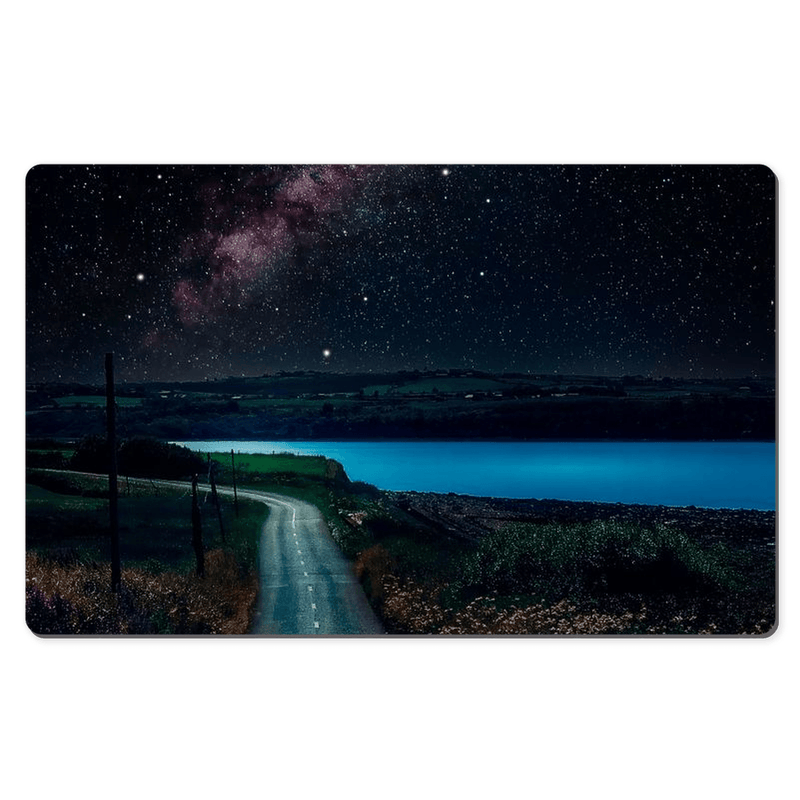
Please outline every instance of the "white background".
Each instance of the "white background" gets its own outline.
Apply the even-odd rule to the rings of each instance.
[[[798,645],[793,444],[794,373],[789,364],[797,326],[794,313],[798,162],[796,29],[783,2],[594,2],[388,3],[142,2],[132,4],[71,1],[15,3],[5,9],[0,44],[2,87],[2,196],[5,472],[2,577],[2,785],[32,798],[285,796],[472,797],[746,798],[790,796],[796,786]],[[261,163],[266,162],[767,163],[780,177],[780,342],[780,629],[764,640],[136,640],[41,640],[25,628],[23,596],[24,177],[35,163]]]

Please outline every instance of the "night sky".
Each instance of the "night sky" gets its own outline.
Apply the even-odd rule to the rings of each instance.
[[[104,352],[116,352],[118,381],[204,379],[302,369],[349,372],[469,368],[497,372],[710,377],[775,375],[775,180],[769,169],[757,166],[394,166],[36,166],[27,178],[27,381],[79,381],[102,384]]]

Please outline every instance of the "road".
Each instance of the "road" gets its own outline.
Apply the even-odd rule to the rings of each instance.
[[[250,633],[257,635],[363,635],[384,633],[383,629],[370,607],[350,564],[344,557],[332,537],[317,507],[289,497],[250,490],[239,490],[238,497],[264,502],[270,507],[270,514],[262,528],[259,549],[260,586],[256,609]],[[230,490],[218,487],[218,491],[230,494]]]

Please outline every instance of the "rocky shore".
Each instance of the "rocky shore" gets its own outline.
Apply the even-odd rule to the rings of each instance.
[[[449,534],[474,540],[511,522],[528,522],[533,523],[556,522],[568,523],[612,520],[630,522],[648,526],[658,524],[674,527],[706,544],[720,542],[745,548],[774,549],[776,544],[776,515],[774,511],[638,505],[553,500],[488,498],[454,494],[408,492],[386,492],[385,496],[399,508],[426,524]]]

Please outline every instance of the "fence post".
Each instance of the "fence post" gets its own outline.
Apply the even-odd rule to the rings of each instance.
[[[209,480],[211,487],[212,499],[217,511],[222,542],[226,542],[221,506],[219,501],[214,474],[214,463],[211,458],[211,454],[208,454]]]
[[[114,376],[113,367],[113,353],[106,353],[105,358],[107,431],[107,441],[109,465],[109,513],[111,544],[111,589],[114,594],[119,591],[121,583],[121,573],[119,543],[118,501],[118,487],[115,422]]]
[[[235,513],[238,518],[239,513],[238,498],[237,494],[236,479],[235,466],[234,455],[234,451],[232,448],[231,451],[232,477],[233,485],[234,499]]]
[[[196,556],[197,568],[197,573],[200,577],[204,577],[204,556],[200,510],[197,497],[197,490],[198,476],[195,474],[192,481],[192,528],[193,535],[192,540]]]

